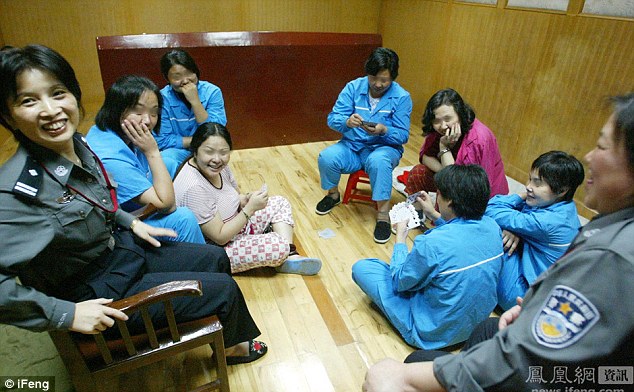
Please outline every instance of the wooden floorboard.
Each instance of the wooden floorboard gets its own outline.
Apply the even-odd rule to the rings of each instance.
[[[304,281],[315,303],[337,346],[341,346],[355,342],[339,313],[332,298],[318,276],[316,277],[304,277]]]

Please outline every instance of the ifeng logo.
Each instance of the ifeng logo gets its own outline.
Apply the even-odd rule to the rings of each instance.
[[[0,384],[6,388],[6,390],[34,391],[41,391],[46,392],[55,390],[55,376],[18,376],[14,377],[10,376],[0,376]]]
[[[580,293],[568,287],[562,285],[558,285],[552,290],[539,313],[535,318],[532,325],[532,329],[533,335],[539,344],[552,348],[563,348],[569,346],[581,338],[600,318],[599,314],[595,306]]]

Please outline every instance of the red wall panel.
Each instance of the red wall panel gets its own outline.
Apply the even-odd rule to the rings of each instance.
[[[167,83],[160,72],[159,60],[163,54],[172,48],[183,48],[194,58],[201,71],[201,78],[219,86],[223,92],[228,120],[227,126],[231,133],[235,148],[249,148],[339,139],[339,135],[327,127],[326,118],[341,90],[347,82],[364,74],[364,63],[373,49],[381,45],[381,36],[372,34],[270,32],[232,32],[228,33],[195,33],[138,35],[97,37],[97,46],[104,91],[120,76],[131,73],[147,76],[161,88]]]

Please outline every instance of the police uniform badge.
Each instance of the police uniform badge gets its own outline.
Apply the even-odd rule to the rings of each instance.
[[[60,197],[56,198],[56,201],[60,204],[66,204],[71,202],[75,197],[75,196],[72,192],[68,191],[65,191]]]
[[[57,176],[61,177],[65,176],[68,172],[68,170],[65,166],[61,165],[60,165],[56,167],[55,171],[54,171]]]
[[[568,347],[574,343],[587,333],[600,318],[598,310],[585,296],[575,290],[563,285],[556,285],[550,293],[541,310],[534,319],[532,325],[532,334],[538,343],[544,346],[557,349]]]

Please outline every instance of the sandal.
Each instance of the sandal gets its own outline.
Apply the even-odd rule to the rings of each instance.
[[[255,340],[249,340],[249,355],[245,356],[226,356],[226,364],[229,365],[243,364],[252,362],[262,357],[267,353],[268,349],[267,345],[263,342]]]

